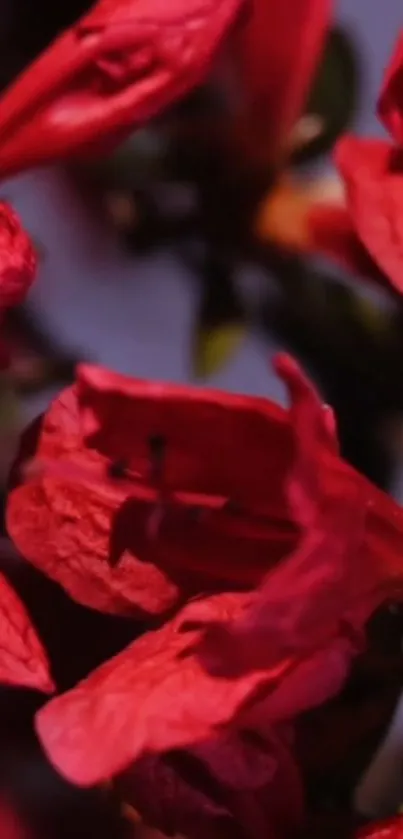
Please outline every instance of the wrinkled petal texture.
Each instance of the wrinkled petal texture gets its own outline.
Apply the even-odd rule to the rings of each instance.
[[[238,72],[238,83],[243,94],[245,111],[247,115],[247,130],[255,143],[255,151],[267,161],[273,162],[281,155],[288,141],[288,135],[303,109],[323,47],[332,12],[333,0],[284,0],[280,3],[258,0],[252,4],[234,35],[233,52],[235,66]]]
[[[0,574],[0,683],[36,689],[50,694],[54,687],[49,671],[46,655],[22,603],[5,578]]]
[[[45,749],[57,768],[71,780],[84,786],[114,775],[145,754],[165,752],[203,742],[236,720],[259,734],[328,698],[342,686],[352,656],[362,649],[364,623],[375,606],[392,592],[401,592],[403,569],[401,556],[377,549],[372,552],[364,541],[365,525],[375,499],[370,485],[349,472],[343,485],[328,485],[326,466],[319,459],[325,450],[336,451],[333,419],[292,360],[282,356],[276,366],[287,382],[292,398],[291,416],[294,431],[290,444],[294,456],[286,485],[291,510],[302,526],[302,545],[271,573],[257,592],[239,592],[195,599],[158,631],[148,633],[115,658],[101,667],[73,690],[49,703],[37,716],[37,729]],[[213,672],[204,653],[207,627],[236,628],[236,643],[246,635],[250,648],[255,642],[261,653],[251,669],[240,645],[241,672]],[[228,645],[221,647],[223,662],[227,664]],[[401,513],[392,505],[390,517],[399,516],[401,525]]]
[[[134,381],[94,367],[83,367],[76,384],[57,399],[43,420],[35,456],[51,465],[42,474],[10,492],[7,519],[10,535],[26,558],[59,583],[78,601],[105,611],[132,614],[141,611],[151,614],[160,614],[192,594],[231,588],[253,588],[269,566],[288,554],[297,536],[297,529],[289,516],[284,498],[283,477],[290,455],[290,430],[286,412],[266,400],[241,397],[195,389]],[[164,508],[157,537],[149,533],[149,524],[162,493],[150,480],[149,438],[161,434],[167,441],[163,494]],[[111,482],[107,477],[107,467],[118,461],[127,462],[133,480]],[[228,501],[235,505],[232,513]]]
[[[19,305],[24,299],[34,279],[36,271],[36,257],[31,241],[23,229],[17,215],[11,207],[4,202],[0,202],[0,311],[12,306]]]
[[[352,136],[345,136],[336,147],[336,162],[346,183],[349,209],[358,236],[370,255],[389,280],[391,288],[399,294],[403,292],[403,152],[384,141],[362,139]]]
[[[384,125],[398,145],[403,148],[403,32],[399,36],[391,61],[386,71],[380,96],[378,102],[378,114]]]

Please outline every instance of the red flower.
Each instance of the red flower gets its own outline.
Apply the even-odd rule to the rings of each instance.
[[[328,21],[330,0],[290,0],[279,7],[277,1],[257,0],[250,8],[245,0],[179,0],[163,3],[158,0],[100,0],[93,9],[74,26],[63,34],[3,95],[0,123],[1,136],[0,169],[3,178],[27,168],[40,165],[119,142],[139,124],[149,120],[203,81],[220,49],[225,36],[238,23],[233,44],[233,64],[247,102],[245,117],[256,152],[255,129],[264,132],[257,139],[267,158],[267,127],[273,128],[273,113],[280,133],[287,131],[303,102],[318,57]],[[265,125],[260,124],[262,111],[265,115]]]
[[[232,404],[235,441],[239,411],[244,420],[255,410],[264,426],[281,427],[288,458],[268,472],[282,499],[283,515],[293,521],[300,536],[294,538],[288,557],[264,577],[255,571],[254,591],[236,591],[228,569],[221,594],[201,593],[159,629],[149,632],[94,672],[75,689],[49,702],[37,715],[37,731],[52,762],[72,781],[86,786],[119,775],[132,803],[151,819],[153,783],[161,810],[153,815],[155,825],[165,830],[187,830],[195,839],[220,828],[249,823],[249,836],[262,837],[269,827],[287,830],[302,818],[301,784],[292,753],[293,721],[298,714],[320,704],[340,690],[354,656],[362,650],[366,619],[386,597],[401,596],[403,571],[399,541],[393,544],[403,525],[403,514],[396,506],[338,459],[333,417],[291,360],[283,357],[277,365],[290,390],[292,404],[288,414],[263,401],[236,398]],[[228,470],[220,472],[213,442],[227,423],[228,398],[189,390],[187,400],[178,388],[152,386],[147,399],[140,384],[126,382],[124,399],[121,387],[106,409],[104,392],[110,389],[100,371],[86,369],[86,379],[99,389],[90,397],[86,388],[81,396],[81,430],[107,454],[118,445],[122,456],[135,455],[132,467],[137,483],[133,490],[137,506],[152,488],[141,483],[141,463],[137,431],[169,430],[177,457],[165,466],[170,478],[166,518],[175,513],[175,502],[183,510],[198,478],[196,489],[208,498],[208,478],[221,493],[231,462],[222,433],[222,463]],[[61,543],[63,539],[63,515],[74,522],[77,502],[58,501],[63,473],[66,482],[81,479],[81,503],[85,495],[84,476],[90,457],[77,459],[76,429],[70,411],[65,417],[66,449],[73,455],[52,479]],[[33,520],[42,521],[40,505],[45,496],[42,478],[32,486],[15,490],[10,503],[26,513],[32,504],[31,539],[35,539]],[[232,486],[257,504],[264,486],[258,462],[254,460],[255,484],[248,477],[251,464],[244,465],[245,485],[237,471],[232,473]],[[186,438],[194,432],[198,412],[205,418],[199,453],[190,456]],[[63,551],[70,568],[69,575],[53,565],[52,573],[71,587],[83,573]],[[161,543],[161,555],[175,559],[162,527],[153,544]],[[270,468],[263,455],[270,440],[261,432],[258,436],[262,472]],[[202,439],[210,446],[212,473],[203,471],[207,453]],[[249,549],[252,556],[256,533],[249,518]],[[188,553],[188,575],[202,574],[201,562],[196,570]],[[213,581],[207,552],[203,580]],[[114,488],[102,485],[103,498],[111,499]],[[147,582],[144,575],[142,586],[154,585],[156,564]],[[271,562],[269,537],[266,541],[267,565]],[[114,418],[125,418],[118,432]],[[233,579],[240,583],[240,566]],[[93,526],[83,514],[84,527]],[[183,492],[173,479],[182,479]],[[55,447],[51,456],[57,457],[61,448]],[[15,517],[12,529],[19,535]],[[232,546],[230,529],[225,535]],[[90,562],[86,572],[94,576]],[[99,452],[93,463],[99,467]]]
[[[403,32],[399,37],[390,63],[386,71],[378,104],[378,113],[383,123],[388,130],[398,146],[403,146],[403,75]]]

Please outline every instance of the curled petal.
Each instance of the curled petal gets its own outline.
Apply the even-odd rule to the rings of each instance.
[[[36,257],[31,241],[23,229],[17,215],[11,207],[4,202],[0,202],[0,310],[13,306],[19,305],[24,299],[34,279],[36,271]]]
[[[24,607],[18,597],[4,577],[0,574],[0,683],[36,689],[50,694],[55,688],[50,674],[46,655]]]
[[[362,570],[367,492],[355,482],[347,483],[342,493],[333,495],[326,481],[326,472],[320,462],[323,441],[331,447],[335,442],[334,431],[329,431],[326,412],[317,394],[294,362],[287,357],[279,357],[276,366],[286,382],[292,399],[290,411],[294,436],[294,456],[287,481],[287,494],[295,519],[301,526],[302,538],[293,555],[268,574],[242,615],[233,625],[210,627],[205,640],[208,666],[221,673],[247,672],[264,667],[273,667],[288,655],[305,654],[322,647],[341,634],[341,621],[351,620],[350,641],[343,644],[345,656],[344,668],[346,672],[350,657],[357,649],[356,640],[362,630],[363,622],[374,609],[374,593],[378,580],[367,579]],[[348,612],[357,603],[357,616]],[[378,595],[381,601],[385,592],[381,587]],[[334,665],[333,661],[330,666],[330,685]]]
[[[391,288],[401,295],[403,287],[403,153],[382,140],[368,140],[347,136],[340,141],[336,150],[336,162],[346,183],[349,209],[358,236],[372,258],[389,280]]]

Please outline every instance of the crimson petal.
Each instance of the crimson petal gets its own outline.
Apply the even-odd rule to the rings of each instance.
[[[36,689],[48,693],[54,692],[54,685],[50,674],[46,655],[24,607],[20,600],[3,575],[0,575],[0,683]]]

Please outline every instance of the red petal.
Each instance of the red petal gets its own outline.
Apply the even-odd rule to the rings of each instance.
[[[268,681],[275,682],[289,665],[287,661],[271,673],[256,673],[236,680],[216,679],[208,674],[200,663],[197,648],[203,630],[198,629],[200,602],[212,619],[236,616],[240,612],[246,595],[231,595],[223,594],[190,604],[172,621],[159,630],[142,636],[124,651],[95,671],[75,689],[53,700],[42,709],[37,718],[37,729],[43,744],[52,761],[66,777],[81,785],[89,785],[122,771],[145,752],[159,753],[207,739],[213,730],[230,720],[258,686]]]
[[[152,614],[167,610],[185,595],[225,588],[253,587],[270,565],[288,553],[298,535],[285,505],[282,484],[290,456],[288,413],[268,401],[189,388],[139,382],[95,368],[82,368],[77,385],[57,399],[43,421],[36,453],[38,460],[51,461],[56,466],[10,493],[7,517],[9,532],[23,554],[49,576],[57,580],[80,602],[106,611],[134,613],[140,609]],[[148,439],[157,432],[167,439],[165,481],[168,508],[157,538],[150,537],[149,522],[160,494],[149,480]],[[107,465],[123,458],[130,465],[133,481],[111,483],[106,476]],[[192,516],[192,508],[207,506],[199,521]],[[239,507],[239,513],[227,511],[226,504],[229,498]],[[122,559],[114,568],[108,561],[112,555]],[[135,480],[136,473],[143,476],[143,481]]]
[[[368,826],[366,826],[356,833],[356,839],[403,839],[403,817],[398,816],[380,822],[372,823]]]
[[[47,658],[23,605],[5,578],[0,574],[0,683],[33,688],[50,694],[55,688],[49,672]]]
[[[403,146],[403,34],[400,34],[390,63],[386,71],[378,104],[378,113],[381,120],[396,142],[399,146]]]
[[[149,120],[203,81],[220,46],[240,7],[240,0],[194,0],[190,3],[155,0],[99,0],[92,10],[75,25],[61,35],[17,80],[2,96],[0,123],[0,172],[3,178],[29,168],[87,152],[92,148],[103,151],[106,145],[115,144],[131,133],[134,126]]]
[[[42,458],[52,464],[48,474],[40,474],[10,493],[7,516],[9,530],[21,552],[43,571],[63,585],[75,599],[105,611],[133,614],[140,610],[159,614],[192,594],[222,589],[255,588],[268,570],[295,547],[299,529],[285,502],[286,476],[293,456],[290,418],[286,412],[266,400],[232,396],[190,388],[137,382],[94,368],[84,368],[76,386],[62,394],[43,420],[36,452],[40,467]],[[366,551],[390,565],[389,572],[401,578],[400,546],[403,535],[403,513],[387,497],[370,487],[372,508],[367,520]],[[166,474],[171,496],[156,539],[150,535],[149,520],[160,495],[149,481],[147,439],[158,431],[168,440]],[[342,462],[324,441],[321,457],[328,470],[327,481],[335,492],[356,474]],[[107,465],[126,456],[132,468],[133,481],[112,482],[105,477]],[[207,505],[206,513],[196,522],[190,513],[193,505]],[[240,507],[232,513],[224,505],[228,496]],[[107,561],[116,555],[122,559],[115,568]],[[92,435],[86,444],[83,431]]]
[[[395,291],[401,294],[403,289],[403,154],[387,143],[379,140],[366,140],[353,137],[345,137],[337,144],[336,161],[346,182],[349,207],[354,225],[359,238],[379,267],[386,275]]]
[[[235,33],[233,50],[234,60],[238,73],[238,83],[243,94],[247,125],[246,130],[252,140],[252,150],[261,154],[266,163],[283,152],[290,132],[303,109],[321,53],[331,17],[332,0],[283,0],[279,3],[258,0],[249,15]]]
[[[0,311],[11,306],[19,305],[24,299],[33,281],[36,271],[36,258],[33,247],[28,236],[23,229],[16,213],[4,202],[0,202]]]

